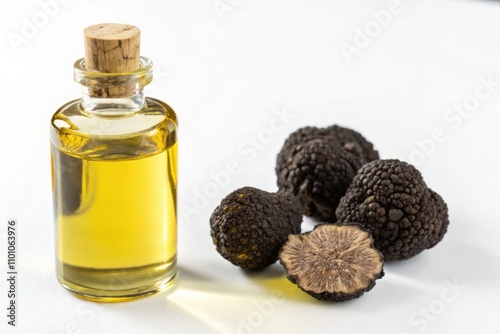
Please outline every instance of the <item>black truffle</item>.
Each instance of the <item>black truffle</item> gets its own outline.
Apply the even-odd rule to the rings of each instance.
[[[297,199],[292,196],[282,193],[270,193],[251,187],[244,187],[233,192],[227,196],[215,210],[210,218],[211,236],[218,252],[226,259],[235,265],[248,270],[255,270],[264,268],[276,262],[280,248],[286,240],[289,234],[300,233],[301,229],[302,215],[300,211],[300,204]]]
[[[379,159],[379,153],[374,149],[373,144],[368,141],[359,133],[351,129],[342,127],[337,125],[333,125],[325,128],[311,127],[306,127],[300,128],[291,134],[289,135],[277,157],[276,172],[279,176],[280,171],[285,168],[289,160],[293,158],[293,152],[296,146],[303,144],[311,140],[318,139],[324,139],[330,142],[333,142],[343,146],[347,144],[356,145],[360,151],[363,164],[374,160]]]
[[[447,205],[439,195],[427,187],[420,172],[413,165],[397,160],[377,160],[365,165],[359,170],[346,194],[341,200],[336,212],[338,224],[358,224],[365,228],[372,234],[376,247],[381,251],[386,260],[402,260],[410,258],[429,248],[435,246],[443,237],[446,232],[449,223]]]
[[[302,213],[324,222],[335,222],[335,210],[341,198],[345,193],[357,171],[363,165],[358,151],[354,150],[354,146],[349,144],[343,145],[323,139],[314,139],[303,144],[295,146],[292,152],[292,157],[278,175],[278,185],[281,191],[294,195],[299,199],[302,205]]]
[[[359,133],[353,130],[341,127],[336,124],[326,128],[308,127],[301,128],[291,134],[285,142],[277,157],[276,171],[278,178],[278,186],[280,190],[298,197],[302,205],[302,213],[320,221],[332,223],[336,221],[335,211],[340,199],[344,194],[357,171],[362,165],[379,157],[378,153],[368,141]]]
[[[288,279],[304,291],[319,300],[332,301],[344,301],[360,297],[363,293],[372,289],[377,279],[383,277],[383,255],[373,247],[373,240],[369,233],[356,226],[339,226],[331,224],[323,224],[315,227],[313,231],[300,235],[290,235],[280,252],[280,261],[287,271]]]

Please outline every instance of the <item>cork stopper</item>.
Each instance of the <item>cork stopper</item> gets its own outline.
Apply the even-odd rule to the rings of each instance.
[[[85,62],[87,70],[93,70],[108,73],[119,73],[133,71],[139,68],[140,62],[140,30],[136,27],[131,25],[106,23],[94,25],[89,27],[84,30],[85,49]]]

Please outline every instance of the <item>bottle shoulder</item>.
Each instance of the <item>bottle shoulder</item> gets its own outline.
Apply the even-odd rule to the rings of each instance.
[[[143,108],[137,111],[125,112],[118,110],[111,110],[106,113],[90,113],[84,110],[81,106],[80,100],[74,100],[69,102],[56,111],[51,120],[51,141],[55,147],[69,154],[86,156],[90,158],[105,155],[147,155],[157,153],[175,144],[177,140],[177,117],[173,109],[165,103],[155,98],[146,97],[146,102]]]
[[[170,122],[177,124],[177,117],[172,108],[163,102],[154,98],[147,97],[145,106],[141,110],[130,112],[122,112],[119,110],[111,110],[106,113],[91,113],[84,110],[81,106],[80,100],[74,100],[67,103],[57,110],[53,116],[51,122],[52,127],[57,130],[72,132],[84,136],[124,136],[138,132],[149,131],[153,128],[163,123]]]

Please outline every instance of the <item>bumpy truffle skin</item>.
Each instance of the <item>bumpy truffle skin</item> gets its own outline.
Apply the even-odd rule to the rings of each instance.
[[[218,252],[226,259],[235,265],[247,270],[256,270],[264,268],[276,262],[280,248],[286,240],[289,234],[301,233],[302,216],[298,200],[292,196],[282,193],[270,193],[251,187],[245,187],[236,190],[227,196],[215,210],[210,218],[211,236]]]
[[[348,144],[344,146],[322,139],[315,139],[294,147],[293,157],[281,171],[278,177],[278,185],[281,191],[294,195],[301,201],[303,214],[313,217],[321,221],[335,222],[335,210],[340,200],[345,193],[357,171],[363,163],[355,146]]]
[[[379,158],[378,152],[374,149],[372,144],[356,131],[336,125],[324,128],[310,127],[301,128],[291,134],[285,142],[277,158],[276,171],[278,178],[278,185],[281,190],[297,196],[301,202],[303,214],[310,216],[320,221],[332,223],[336,221],[335,211],[340,199],[344,194],[356,172],[363,164]]]
[[[386,260],[402,260],[410,258],[425,250],[433,247],[442,239],[447,230],[449,222],[447,205],[439,195],[427,187],[420,172],[413,165],[397,160],[377,160],[365,165],[359,170],[346,194],[341,200],[336,212],[338,224],[359,224],[371,232],[377,248],[381,251]]]
[[[293,152],[296,146],[303,144],[311,140],[322,138],[328,141],[336,143],[342,146],[349,144],[355,144],[359,147],[364,163],[379,159],[379,153],[374,149],[373,144],[368,141],[359,133],[351,129],[335,125],[333,125],[325,128],[311,127],[306,127],[300,128],[291,134],[287,139],[277,157],[276,172],[278,175],[282,169],[286,167],[288,160],[293,158]]]

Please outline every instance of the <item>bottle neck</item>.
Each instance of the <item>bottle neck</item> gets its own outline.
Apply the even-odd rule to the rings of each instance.
[[[137,70],[131,72],[117,73],[107,73],[95,71],[90,71],[85,68],[85,62],[82,58],[76,62],[74,68],[74,79],[83,86],[83,95],[81,101],[81,106],[86,112],[97,115],[110,116],[115,116],[126,115],[143,109],[146,105],[145,97],[143,88],[152,81],[152,61],[145,57],[141,57],[140,66]]]
[[[136,112],[142,109],[146,106],[145,96],[143,88],[137,89],[129,96],[116,96],[112,95],[100,96],[96,94],[94,89],[85,87],[83,90],[83,94],[80,102],[82,109],[89,113],[106,116],[120,115],[132,113]]]

